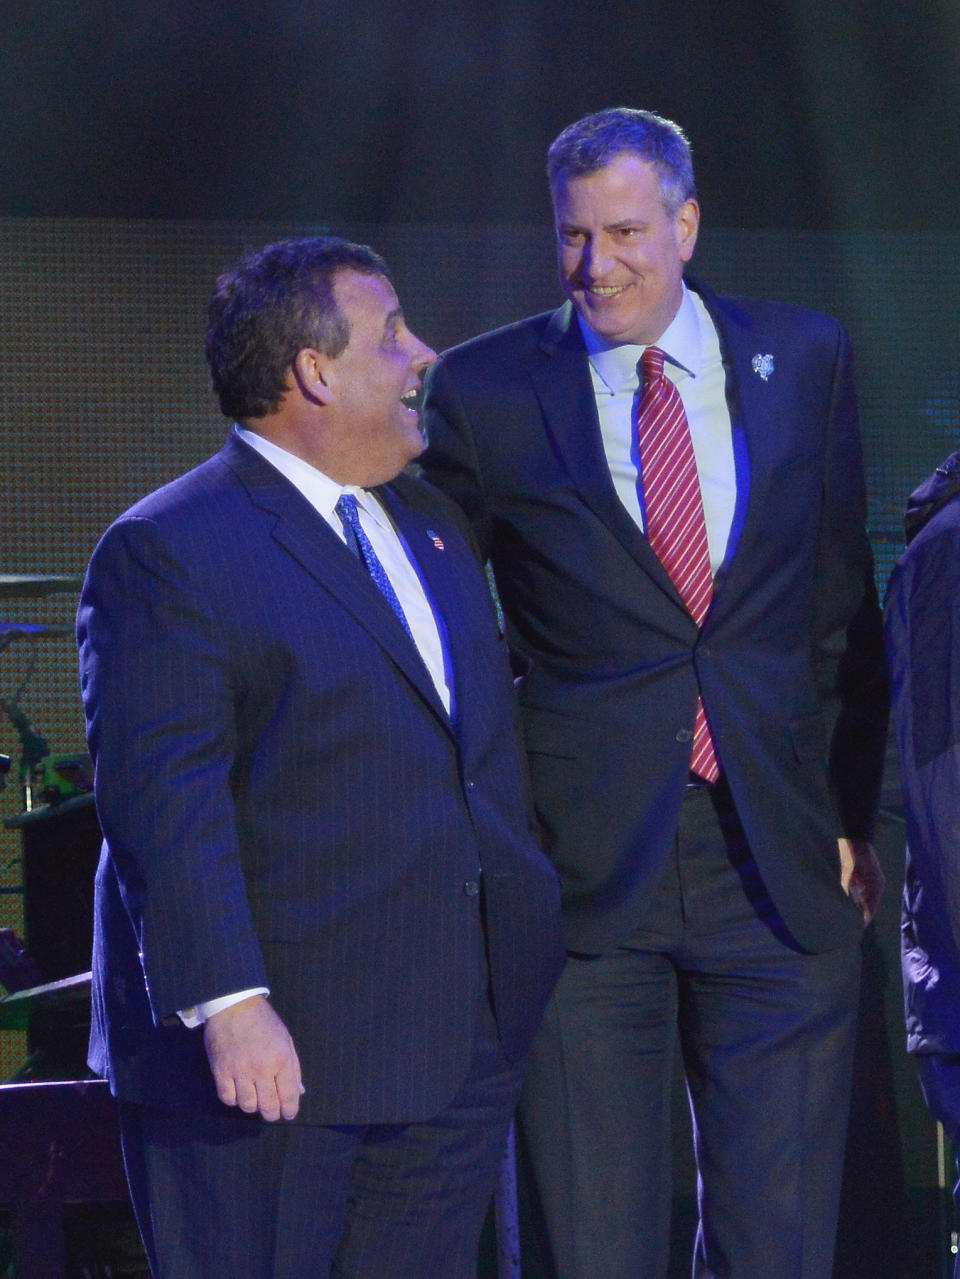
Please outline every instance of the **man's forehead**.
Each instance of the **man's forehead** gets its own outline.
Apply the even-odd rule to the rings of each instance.
[[[333,289],[335,299],[340,306],[381,311],[385,314],[399,310],[399,302],[393,286],[383,274],[362,272],[348,267],[338,271],[334,278]]]
[[[568,174],[558,179],[551,192],[555,208],[565,202],[571,187],[581,183],[595,184],[597,179],[616,179],[621,187],[628,186],[646,190],[653,184],[660,188],[660,177],[654,162],[633,151],[625,150],[612,155],[601,165],[587,172]]]

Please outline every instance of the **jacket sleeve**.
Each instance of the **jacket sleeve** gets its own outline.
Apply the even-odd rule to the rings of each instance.
[[[90,748],[96,765],[96,807],[138,949],[155,1022],[200,1001],[268,983],[247,900],[229,779],[236,755],[235,700],[228,639],[214,612],[213,602],[196,579],[197,556],[174,551],[153,521],[127,517],[112,527],[98,546],[88,570],[78,614],[81,680]]]
[[[823,507],[817,555],[812,644],[820,694],[831,713],[830,784],[843,826],[840,834],[853,838],[870,838],[880,793],[889,709],[889,698],[881,616],[874,577],[873,559],[866,531],[866,499],[850,347],[845,331],[838,326],[838,344],[828,415]]]
[[[427,479],[450,497],[467,517],[482,561],[486,561],[490,554],[492,542],[492,525],[472,426],[467,418],[446,357],[442,355],[427,372],[425,382],[424,419],[429,445],[422,459],[423,470]]]

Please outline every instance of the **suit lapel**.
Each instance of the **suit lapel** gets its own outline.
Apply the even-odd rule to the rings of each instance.
[[[764,346],[764,334],[757,332],[754,317],[734,302],[720,298],[698,285],[692,285],[701,296],[717,328],[726,374],[727,399],[734,439],[734,450],[745,453],[746,466],[738,465],[738,495],[735,525],[740,528],[735,547],[725,560],[718,578],[714,604],[706,624],[732,607],[739,591],[748,586],[752,559],[750,549],[757,539],[770,536],[769,481],[787,436],[778,426],[777,419],[782,407],[773,378],[766,380],[753,370],[754,355],[773,354],[775,367],[777,352]]]
[[[685,608],[669,576],[642,533],[617,496],[605,457],[597,414],[595,397],[583,340],[571,306],[568,302],[552,316],[541,343],[542,358],[531,371],[532,381],[554,444],[582,499],[671,601]]]
[[[464,614],[470,598],[463,579],[464,565],[472,577],[479,571],[476,562],[456,534],[456,542],[449,533],[445,539],[440,531],[447,526],[426,513],[405,502],[392,484],[376,490],[402,536],[430,599],[448,660],[447,678],[453,680],[454,712],[458,728],[462,726],[464,713],[470,713],[472,680],[478,675],[472,637],[477,620]],[[491,599],[489,622],[491,629],[495,626],[494,608]]]
[[[253,449],[231,435],[221,455],[247,489],[256,506],[274,518],[272,533],[275,540],[376,640],[448,728],[449,719],[417,649],[410,641],[393,611],[364,568],[297,489]]]

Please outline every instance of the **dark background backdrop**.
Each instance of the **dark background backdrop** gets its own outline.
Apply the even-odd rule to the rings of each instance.
[[[693,140],[706,216],[714,227],[953,231],[958,173],[960,10],[953,0],[874,3],[843,0],[641,0],[574,4],[565,0],[176,0],[4,0],[0,25],[0,215],[335,220],[350,222],[531,223],[547,212],[541,173],[545,147],[561,127],[589,111],[617,103],[646,106],[682,121]]]
[[[208,391],[201,353],[204,304],[215,276],[247,246],[324,228],[374,243],[390,260],[412,327],[436,348],[557,302],[543,152],[560,128],[589,111],[616,104],[650,107],[682,122],[693,143],[705,226],[694,269],[715,288],[791,300],[839,315],[850,327],[857,355],[873,539],[881,589],[900,546],[904,496],[960,439],[960,239],[955,212],[960,174],[960,6],[953,0],[880,4],[815,0],[659,0],[574,6],[569,0],[471,0],[467,3],[273,0],[5,0],[0,9],[0,573],[81,573],[98,534],[127,504],[217,449],[226,428]],[[838,1277],[928,1279],[939,1275],[945,1234],[934,1137],[903,1051],[897,954],[897,901],[903,848],[895,775],[888,777],[879,842],[892,886],[869,940],[864,1032]],[[14,696],[57,753],[82,747],[82,726],[71,640],[12,645],[0,658],[0,695]],[[0,601],[0,621],[69,623],[77,601],[70,595]],[[0,886],[16,888],[21,873],[17,836],[0,833]],[[23,1053],[22,1036],[0,1033],[0,1076],[7,1077]],[[680,1234],[688,1232],[693,1206],[688,1164],[681,1164]],[[0,895],[0,924],[21,922],[16,891]],[[14,784],[0,798],[0,818],[20,809]],[[18,757],[19,740],[4,721],[0,749]]]

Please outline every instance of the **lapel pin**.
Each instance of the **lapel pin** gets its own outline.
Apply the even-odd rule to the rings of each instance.
[[[753,371],[760,376],[762,380],[766,382],[770,377],[774,371],[774,358],[772,354],[758,354],[753,355],[752,364]]]
[[[444,551],[445,547],[442,539],[433,529],[427,529],[426,532],[433,544],[438,551]]]

